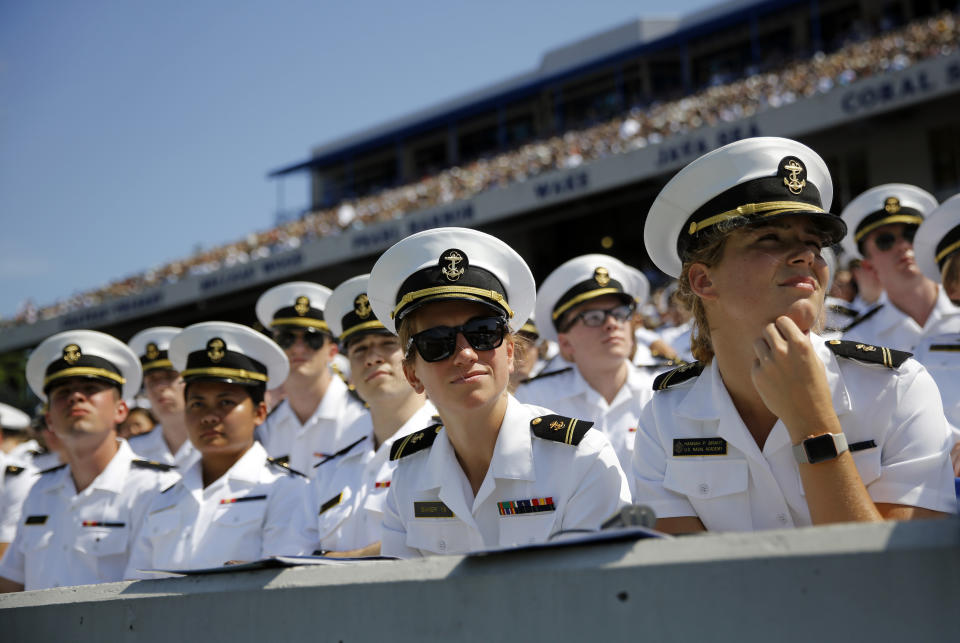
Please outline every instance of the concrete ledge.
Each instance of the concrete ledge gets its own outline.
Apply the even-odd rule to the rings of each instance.
[[[960,602],[960,520],[837,526],[745,534],[708,535],[670,540],[597,545],[472,557],[441,557],[409,561],[363,563],[339,567],[306,567],[54,589],[0,597],[0,629],[3,641],[191,641],[240,643],[245,641],[496,640],[670,640],[801,641],[848,638],[879,641],[952,640],[957,637],[956,611]]]

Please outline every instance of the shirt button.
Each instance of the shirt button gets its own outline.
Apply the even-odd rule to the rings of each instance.
[[[438,542],[438,549],[441,551],[446,551],[447,547],[445,540],[441,539]]]
[[[709,485],[705,483],[701,483],[698,487],[698,490],[700,494],[705,496],[709,493],[710,489]]]
[[[788,522],[788,517],[783,513],[781,513],[776,516],[778,522],[783,525],[787,525],[789,521]]]

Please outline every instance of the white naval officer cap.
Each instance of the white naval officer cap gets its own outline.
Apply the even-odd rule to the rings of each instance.
[[[848,231],[842,241],[843,250],[852,258],[863,258],[860,248],[860,243],[866,235],[880,226],[899,223],[917,226],[938,204],[937,200],[928,192],[916,186],[900,183],[890,183],[874,187],[862,193],[852,200],[843,210],[841,215],[847,226]]]
[[[926,276],[936,282],[940,282],[943,269],[948,258],[960,249],[960,193],[948,199],[926,215],[918,230],[914,239],[914,250],[917,263]]]
[[[536,289],[531,271],[521,256],[500,239],[472,229],[453,227],[446,227],[423,231],[401,240],[382,254],[371,271],[368,295],[375,314],[389,332],[396,333],[396,325],[403,317],[428,302],[454,300],[479,302],[490,306],[506,318],[511,332],[516,332],[527,321],[533,308]]]
[[[25,431],[30,425],[31,419],[29,415],[21,410],[5,403],[0,403],[0,428],[10,431]]]
[[[37,396],[46,402],[48,391],[63,379],[77,377],[97,379],[108,382],[120,388],[123,400],[133,398],[139,390],[142,382],[142,373],[140,363],[136,355],[127,345],[115,338],[102,332],[90,330],[72,330],[59,333],[44,340],[31,354],[27,362],[26,373],[28,384]]]
[[[325,305],[331,293],[329,288],[313,282],[298,281],[280,284],[267,290],[258,298],[255,308],[257,318],[264,328],[272,328],[293,327],[311,329],[331,333],[324,316]]]
[[[194,324],[185,328],[171,340],[169,350],[170,358],[175,370],[179,371],[185,382],[202,381],[216,381],[247,386],[265,386],[270,389],[277,388],[286,380],[289,370],[287,357],[277,344],[263,334],[245,326],[230,322],[213,321]]]
[[[625,303],[634,303],[646,299],[650,288],[645,278],[641,281],[636,278],[639,272],[611,256],[600,254],[587,254],[570,259],[551,272],[538,289],[536,299],[536,318],[542,321],[538,325],[542,337],[552,341],[557,341],[558,324],[564,313],[575,306],[598,297],[609,295],[617,296]]]
[[[157,370],[174,370],[168,354],[170,340],[182,330],[180,327],[163,326],[148,328],[138,332],[129,340],[128,345],[138,357],[144,374]]]
[[[697,248],[736,227],[788,216],[802,215],[815,218],[824,228],[826,246],[835,243],[845,234],[846,229],[840,217],[829,212],[833,196],[833,186],[826,164],[818,154],[800,142],[778,137],[755,137],[734,142],[701,156],[677,173],[658,194],[646,218],[644,234],[645,246],[651,259],[660,270],[672,277],[680,277],[683,264]]]
[[[380,320],[376,317],[370,304],[368,293],[369,273],[348,279],[334,289],[326,303],[325,316],[333,335],[339,339],[341,345],[346,346],[349,339],[355,339],[363,334],[374,333],[389,334]]]

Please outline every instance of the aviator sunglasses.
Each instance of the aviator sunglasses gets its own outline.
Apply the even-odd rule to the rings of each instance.
[[[598,327],[603,325],[608,316],[613,318],[617,321],[622,323],[631,317],[635,309],[635,304],[624,304],[608,309],[591,309],[583,311],[572,317],[567,323],[563,332],[567,331],[575,325],[580,319],[588,327]]]
[[[302,334],[303,340],[308,347],[313,350],[318,350],[323,347],[325,340],[325,336],[323,333],[314,331],[302,331],[280,330],[274,333],[274,340],[281,348],[285,350],[291,347],[296,343],[298,336]]]
[[[874,243],[879,251],[886,252],[892,248],[901,236],[896,235],[891,232],[885,232],[875,235]],[[907,226],[902,233],[902,238],[912,244],[917,230],[917,226]]]
[[[472,348],[477,351],[493,350],[502,344],[506,331],[506,321],[501,317],[480,317],[471,319],[457,327],[438,326],[424,330],[412,336],[407,347],[407,354],[410,355],[410,351],[414,346],[425,362],[436,362],[446,359],[456,352],[458,334],[462,334]]]

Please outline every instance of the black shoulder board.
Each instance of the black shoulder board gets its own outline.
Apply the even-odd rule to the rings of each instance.
[[[162,471],[166,471],[175,470],[176,466],[158,462],[139,459],[131,459],[131,464],[138,467]]]
[[[883,308],[884,304],[879,304],[865,312],[853,320],[850,324],[843,328],[841,332],[845,333],[849,331],[872,317],[881,309]]]
[[[835,354],[840,357],[851,358],[863,362],[881,364],[889,368],[898,368],[907,358],[911,357],[912,353],[852,341],[836,340],[831,340],[826,342],[827,347]]]
[[[57,465],[41,471],[39,475],[42,475],[50,473],[55,472],[62,469],[68,465],[64,462],[63,464]]]
[[[697,362],[688,363],[674,369],[661,374],[654,379],[653,386],[653,391],[661,391],[680,383],[684,382],[700,375],[705,367],[703,363],[696,361]]]
[[[22,473],[26,468],[14,465],[7,465],[5,469],[5,475],[16,476]]]
[[[328,456],[314,465],[314,468],[318,467],[323,464],[344,455],[350,451],[356,446],[368,438],[368,436],[363,436],[335,453]]]
[[[546,372],[541,373],[531,378],[525,380],[520,384],[525,384],[531,382],[550,377],[571,371],[574,367],[565,367],[567,368],[559,369],[554,371]]]
[[[857,310],[840,304],[829,304],[827,308],[831,311],[844,316],[852,318],[856,318],[859,314]]]
[[[390,454],[390,460],[397,460],[402,457],[409,455],[430,447],[436,439],[436,437],[443,425],[441,424],[434,424],[424,429],[411,434],[393,444]]]
[[[578,445],[588,430],[593,426],[593,422],[553,414],[537,417],[531,420],[530,424],[533,434],[540,438],[572,445]]]
[[[161,495],[166,493],[172,489],[177,485],[179,481],[172,484],[166,488],[161,491]]]
[[[281,469],[287,473],[307,478],[306,475],[290,467],[287,461],[289,457],[285,456],[282,458],[275,458],[267,457],[266,459],[267,463]]]

